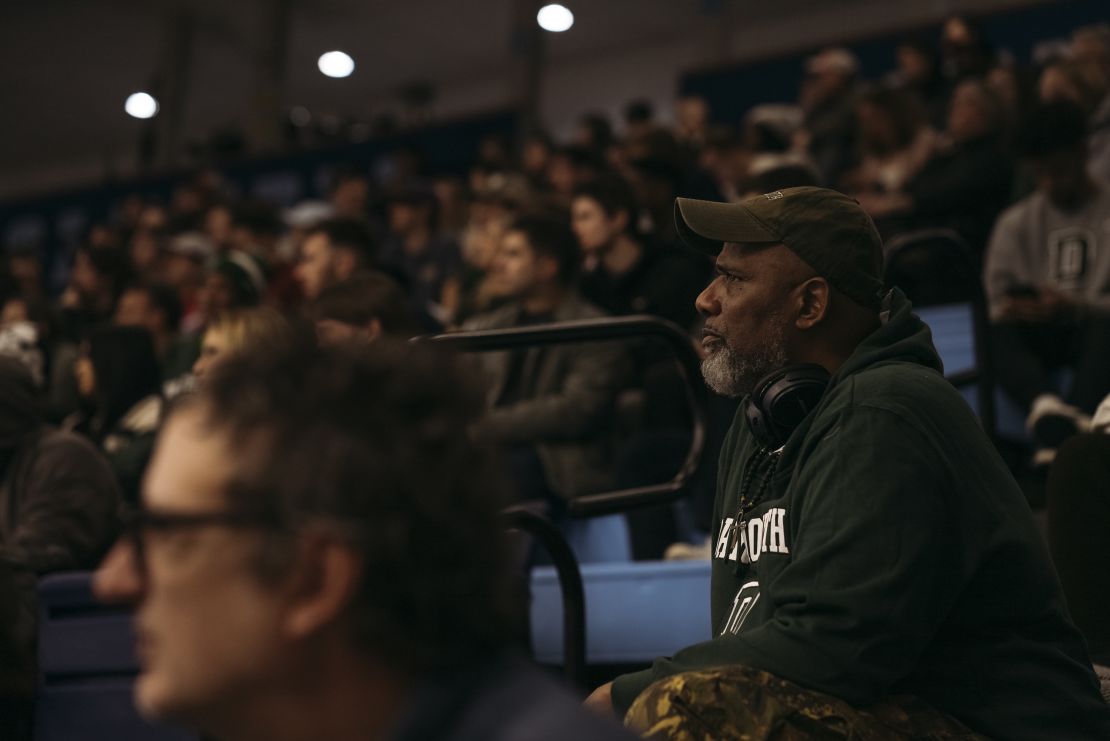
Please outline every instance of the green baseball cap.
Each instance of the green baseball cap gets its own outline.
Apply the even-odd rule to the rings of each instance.
[[[860,305],[877,309],[881,303],[883,258],[882,241],[871,218],[854,199],[831,189],[806,186],[783,189],[748,198],[738,203],[724,203],[677,197],[675,205],[675,220],[679,235],[688,246],[716,257],[725,242],[746,243],[783,243],[841,292]]]

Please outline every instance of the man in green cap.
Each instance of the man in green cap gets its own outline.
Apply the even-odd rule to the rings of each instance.
[[[687,245],[716,256],[716,276],[696,301],[705,318],[703,371],[707,384],[718,393],[745,398],[722,449],[712,544],[712,613],[714,638],[597,689],[587,704],[625,716],[625,723],[653,738],[1054,739],[1110,739],[1110,709],[1102,702],[1083,639],[1068,617],[1057,579],[1024,497],[961,396],[945,380],[929,332],[897,288],[882,296],[882,244],[871,220],[855,201],[833,190],[805,187],[779,190],[730,205],[678,198],[674,217]]]

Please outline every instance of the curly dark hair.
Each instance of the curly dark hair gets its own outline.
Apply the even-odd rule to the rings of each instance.
[[[349,608],[358,646],[375,658],[404,671],[429,672],[456,666],[500,650],[518,634],[522,612],[513,584],[500,513],[505,487],[486,450],[475,444],[469,431],[482,407],[480,396],[454,369],[454,361],[431,348],[382,340],[366,346],[319,347],[305,336],[287,343],[235,358],[220,366],[187,406],[200,408],[212,430],[227,437],[242,465],[227,491],[230,506],[274,520],[283,525],[259,552],[258,573],[263,581],[279,581],[296,556],[296,530],[313,522],[339,523],[363,558],[362,580]]]

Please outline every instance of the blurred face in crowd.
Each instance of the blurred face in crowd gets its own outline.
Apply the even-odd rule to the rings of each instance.
[[[693,136],[704,132],[709,120],[709,110],[707,102],[703,98],[696,96],[690,96],[679,99],[676,108],[676,117],[679,130],[686,136]]]
[[[96,269],[88,255],[84,250],[76,253],[69,280],[80,296],[89,297],[94,296],[105,288],[105,283],[100,274]]]
[[[0,324],[4,325],[21,322],[25,322],[30,320],[30,313],[25,301],[19,298],[11,298],[6,301],[0,311]]]
[[[73,370],[77,388],[79,395],[84,398],[90,398],[94,395],[96,388],[96,378],[94,368],[86,347],[74,363]]]
[[[318,232],[310,235],[302,244],[300,260],[295,270],[295,274],[302,286],[305,296],[310,299],[315,297],[332,282],[334,270],[333,262],[333,251],[327,236],[322,233]]]
[[[578,239],[583,253],[594,254],[602,251],[624,232],[627,226],[629,215],[623,211],[611,216],[604,209],[595,199],[587,196],[578,196],[572,202],[571,214],[572,220],[572,228]]]
[[[948,117],[948,133],[955,140],[960,142],[973,140],[989,134],[994,128],[994,120],[991,109],[991,103],[986,93],[979,83],[970,81],[963,83],[956,87],[950,105]]]
[[[208,209],[205,218],[204,230],[207,235],[218,248],[222,250],[228,248],[231,242],[232,232],[232,215],[230,209],[222,205],[218,205]]]
[[[340,181],[336,186],[332,194],[331,200],[337,216],[356,218],[362,218],[366,217],[369,192],[369,185],[366,179],[358,177],[348,177]]]
[[[919,49],[911,45],[903,44],[898,47],[896,53],[896,61],[898,69],[904,79],[913,83],[922,83],[928,81],[933,72],[931,59]]]
[[[388,211],[388,218],[390,231],[399,235],[406,235],[415,230],[429,227],[430,212],[427,206],[414,203],[397,201],[389,204]]]
[[[9,257],[8,264],[8,273],[18,286],[20,292],[29,295],[36,295],[42,292],[43,286],[43,279],[42,264],[39,258],[33,254],[14,254]]]
[[[114,322],[117,326],[132,326],[146,328],[152,336],[157,337],[166,331],[165,316],[150,299],[149,295],[144,290],[132,288],[125,291],[120,297],[116,307]]]
[[[205,312],[209,316],[214,316],[236,307],[235,292],[227,276],[219,272],[211,272],[206,276],[203,295]]]
[[[166,210],[159,206],[145,206],[140,213],[137,227],[153,231],[161,230],[166,226],[167,220]]]
[[[138,274],[146,276],[154,275],[159,266],[160,253],[157,236],[152,232],[145,230],[139,230],[134,233],[128,246],[128,252],[131,265]]]
[[[268,586],[258,575],[256,561],[262,535],[255,530],[210,524],[204,526],[152,528],[143,531],[143,564],[139,563],[132,541],[123,538],[108,554],[94,578],[94,592],[104,601],[134,605],[137,652],[141,669],[135,688],[135,703],[144,716],[171,719],[206,728],[219,728],[290,670],[281,664],[284,613],[278,588]],[[240,463],[229,452],[227,433],[212,429],[204,412],[196,407],[188,407],[172,415],[160,435],[143,486],[143,507],[155,515],[227,513],[230,508],[225,492]]]
[[[521,298],[528,295],[543,283],[554,279],[558,267],[550,258],[541,257],[533,250],[524,233],[511,230],[505,234],[491,264],[490,275],[490,287],[495,296],[510,298]]]
[[[865,149],[881,154],[889,153],[896,149],[898,144],[898,136],[896,128],[890,115],[884,108],[868,101],[861,101],[856,108],[856,113],[858,124],[858,130]]]
[[[200,258],[171,252],[165,255],[163,279],[169,285],[177,289],[192,288],[203,282],[204,269],[203,262]]]
[[[522,155],[522,166],[525,172],[533,175],[543,173],[546,167],[550,153],[550,148],[546,142],[540,139],[532,138],[525,144]]]
[[[556,194],[567,195],[572,192],[577,183],[577,179],[574,166],[569,157],[563,154],[556,154],[548,159],[546,175],[548,182]]]
[[[716,261],[717,275],[696,300],[697,308],[704,318],[702,371],[707,385],[718,394],[734,397],[747,395],[763,377],[787,364],[791,325],[787,318],[792,290],[813,274],[811,270],[784,245],[743,245],[726,242]]]
[[[807,110],[811,110],[839,95],[848,85],[853,77],[849,73],[829,62],[825,55],[820,55],[812,61],[803,78],[799,98],[800,105]]]
[[[199,354],[192,368],[193,374],[200,380],[208,373],[232,351],[230,339],[225,333],[215,328],[210,328],[204,333]]]

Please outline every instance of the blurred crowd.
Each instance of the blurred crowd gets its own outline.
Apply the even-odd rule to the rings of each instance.
[[[1006,251],[1028,225],[1010,223],[1007,244],[990,239],[1002,211],[1040,193],[1065,215],[1107,202],[1099,182],[1110,177],[1110,27],[1083,28],[1032,66],[1021,66],[993,46],[971,19],[951,18],[938,38],[911,38],[899,43],[893,69],[876,79],[865,79],[851,50],[828,48],[807,59],[797,102],[757,105],[738,122],[715,122],[705,99],[688,95],[677,100],[673,125],[662,125],[649,102],[631,101],[617,125],[603,114],[585,113],[569,142],[532,131],[517,147],[495,136],[482,142],[465,179],[424,171],[418,152],[387,154],[388,166],[337,171],[325,196],[284,209],[233,194],[216,170],[202,170],[179,184],[168,203],[127,196],[107,222],[93,225],[74,254],[64,292],[48,295],[41,256],[33,251],[7,251],[0,274],[0,353],[19,359],[40,397],[41,419],[86,437],[109,460],[125,498],[134,502],[165,402],[188,391],[225,358],[269,342],[299,322],[311,322],[322,342],[435,333],[460,328],[492,328],[607,315],[654,314],[693,334],[699,329],[694,300],[713,272],[709,260],[679,248],[672,212],[675,196],[731,201],[796,185],[827,185],[851,194],[870,212],[887,242],[922,229],[949,228],[963,244],[985,281],[994,320],[1034,323],[1074,318],[1065,310],[1106,300],[1110,278],[1087,271],[1069,289]],[[489,403],[507,414],[489,426],[491,438],[524,453],[513,465],[523,490],[565,500],[621,477],[619,456],[607,448],[611,429],[673,431],[689,427],[681,390],[656,349],[636,346],[610,353],[522,351],[499,356]],[[1002,383],[1030,410],[1045,391],[1039,366],[1033,376]],[[1076,359],[1061,347],[1051,359],[1032,344],[1020,363],[1054,367]],[[636,460],[658,463],[652,440]],[[1082,413],[1089,414],[1101,395],[1091,387]],[[580,457],[567,456],[568,442],[582,442]],[[578,481],[589,467],[606,475]],[[1096,261],[1093,243],[1079,261]]]

